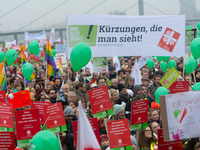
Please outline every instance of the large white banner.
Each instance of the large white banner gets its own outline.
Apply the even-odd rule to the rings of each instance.
[[[199,137],[200,133],[200,118],[199,120],[200,112],[200,94],[199,90],[194,92],[187,92],[174,94],[166,95],[165,98],[167,117],[168,125],[168,129],[169,139],[170,141],[182,139],[188,139],[190,138]]]
[[[43,40],[46,39],[46,35],[45,31],[43,31],[40,33],[36,35],[31,34],[25,31],[25,41],[39,40]]]
[[[173,16],[169,15],[165,16],[130,16],[98,15],[67,15],[66,20],[67,18],[67,46],[68,58],[70,57],[70,53],[73,47],[78,43],[82,42],[87,43],[91,47],[92,53],[92,57],[101,57],[124,56],[184,56],[185,46],[185,15],[179,15]]]

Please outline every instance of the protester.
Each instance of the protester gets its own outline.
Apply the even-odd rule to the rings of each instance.
[[[148,148],[152,150],[157,150],[158,148],[158,143],[156,138],[153,134],[152,130],[148,127],[147,128],[139,130],[139,146],[141,150],[145,148]]]
[[[158,139],[157,132],[158,129],[160,129],[160,125],[156,122],[155,121],[151,121],[150,123],[149,121],[149,125],[150,129],[153,131],[153,135],[157,138],[155,139]]]
[[[126,118],[125,115],[125,111],[123,107],[124,106],[122,106],[118,104],[117,104],[113,106],[114,111],[114,115],[112,119],[110,120],[116,120],[125,119]]]
[[[200,148],[200,142],[199,137],[197,138],[192,138],[188,141],[184,147],[185,147],[185,150],[199,150]]]
[[[68,106],[66,106],[64,110],[65,121],[66,123],[67,131],[65,131],[66,134],[71,133],[73,133],[72,122],[72,121],[76,120],[75,116],[74,115],[74,111],[72,107]]]

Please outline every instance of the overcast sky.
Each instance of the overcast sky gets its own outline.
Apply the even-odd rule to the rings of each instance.
[[[126,15],[139,15],[138,8],[138,3],[137,5],[138,0],[0,0],[0,32],[19,31],[31,30],[37,29],[41,29],[45,27],[49,27],[53,24],[64,25],[66,18],[66,14],[83,14],[87,12],[87,14],[101,14],[108,15],[110,11],[114,11],[117,10],[123,12],[125,11]],[[144,0],[144,15],[178,15],[180,12],[180,0]],[[200,11],[200,0],[196,0],[196,9]],[[90,11],[89,10],[96,6],[96,5],[101,4]],[[30,26],[28,24],[33,21],[34,21]],[[39,19],[37,18],[42,17]]]

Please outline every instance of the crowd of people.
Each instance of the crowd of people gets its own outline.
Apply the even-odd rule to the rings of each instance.
[[[162,128],[162,117],[160,112],[161,108],[155,98],[155,90],[161,86],[160,82],[159,82],[165,73],[160,68],[160,63],[154,58],[155,64],[153,69],[149,69],[146,65],[141,68],[142,84],[138,85],[134,84],[134,79],[131,75],[131,72],[134,66],[135,60],[136,62],[140,57],[123,57],[119,58],[121,70],[115,71],[115,66],[112,59],[108,59],[109,72],[91,72],[90,68],[86,68],[79,71],[78,74],[73,71],[71,63],[68,64],[68,68],[63,68],[63,73],[57,72],[55,78],[51,76],[46,76],[46,62],[40,59],[39,64],[33,64],[36,77],[29,82],[24,82],[21,71],[22,65],[14,66],[7,66],[7,77],[6,75],[7,84],[6,95],[24,90],[28,88],[32,101],[50,102],[52,104],[59,102],[63,103],[62,104],[67,128],[67,132],[60,133],[62,137],[62,145],[64,150],[75,150],[74,135],[72,125],[72,121],[78,120],[78,101],[81,100],[83,109],[85,112],[88,118],[93,118],[93,115],[87,91],[98,87],[107,86],[110,95],[110,99],[114,110],[114,115],[104,119],[107,121],[118,120],[127,118],[130,123],[131,115],[131,103],[140,100],[149,100],[148,109],[148,127],[144,129],[139,130],[139,139],[137,139],[136,131],[131,131],[130,134],[132,149],[136,150],[136,145],[137,141],[140,150],[145,150],[149,149],[154,150],[158,150],[158,141],[157,130]],[[183,67],[183,58],[175,58],[171,57],[170,59],[174,59],[177,63],[177,69],[181,75],[176,81],[181,81],[185,80],[192,84],[200,81],[200,71],[198,67],[195,73],[195,77],[185,74]],[[99,118],[98,123],[102,150],[109,150],[109,141],[104,120]],[[195,150],[200,149],[200,143],[199,138],[194,138],[183,141],[183,149],[188,150]],[[22,109],[28,109],[31,107],[28,106]],[[21,110],[22,108],[15,110],[16,111]]]

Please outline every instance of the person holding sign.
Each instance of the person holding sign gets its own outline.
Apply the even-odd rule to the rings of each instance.
[[[64,110],[65,121],[66,123],[67,131],[65,131],[66,135],[68,133],[73,133],[72,122],[72,121],[76,120],[78,120],[74,118],[74,112],[72,108],[73,107],[67,106],[66,106]]]
[[[139,145],[141,150],[145,148],[150,148],[152,150],[158,150],[158,143],[156,138],[153,134],[152,129],[151,131],[150,127],[147,127],[147,128],[139,130]]]
[[[110,119],[113,120],[113,121],[116,120],[126,119],[125,114],[125,112],[124,107],[118,104],[117,104],[113,106],[114,112],[114,116],[111,117],[114,117]]]

